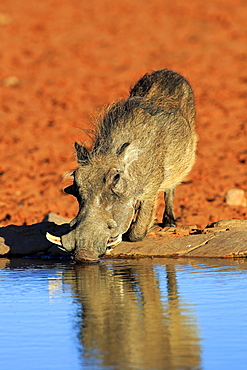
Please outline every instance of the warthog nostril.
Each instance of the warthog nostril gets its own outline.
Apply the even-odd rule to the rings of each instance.
[[[109,229],[112,229],[117,227],[117,223],[112,219],[110,219],[107,221],[107,225]]]

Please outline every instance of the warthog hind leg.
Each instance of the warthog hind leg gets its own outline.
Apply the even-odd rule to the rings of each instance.
[[[176,218],[174,212],[174,198],[175,188],[171,188],[173,189],[166,189],[164,197],[165,201],[165,210],[163,215],[162,226],[165,227],[176,227]]]

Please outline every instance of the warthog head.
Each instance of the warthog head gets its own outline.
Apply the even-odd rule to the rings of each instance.
[[[66,193],[74,195],[77,199],[79,204],[79,210],[77,216],[71,222],[71,231],[61,237],[61,242],[64,249],[73,253],[76,261],[96,260],[105,253],[107,248],[122,241],[122,236],[129,229],[135,213],[136,199],[139,190],[133,184],[132,175],[130,171],[131,163],[137,159],[138,153],[134,143],[128,143],[124,143],[117,151],[115,155],[107,154],[89,153],[84,147],[76,143],[75,145],[80,166],[74,172],[74,181],[72,185],[65,189]]]

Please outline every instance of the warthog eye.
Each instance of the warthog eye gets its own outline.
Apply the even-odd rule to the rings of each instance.
[[[119,169],[114,168],[116,167],[112,167],[106,174],[103,179],[103,183],[105,183],[106,184],[108,189],[113,193],[118,196],[120,192],[120,195],[123,191],[122,186],[123,188],[123,185],[121,179],[121,172],[123,172]]]
[[[119,197],[119,193],[121,193],[121,187],[120,185],[120,189],[118,185],[120,178],[120,173],[116,173],[113,177],[111,181],[111,183],[110,188],[112,192],[115,196]]]
[[[112,184],[114,187],[118,182],[120,178],[120,174],[118,173],[113,177]]]

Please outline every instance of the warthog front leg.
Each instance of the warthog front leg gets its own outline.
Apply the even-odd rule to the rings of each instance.
[[[162,226],[165,227],[169,226],[170,227],[176,227],[176,220],[174,212],[174,198],[175,188],[171,188],[173,189],[166,189],[164,197],[165,201],[165,210],[163,215]]]
[[[154,223],[154,216],[155,212],[156,198],[155,198],[151,200],[146,200],[140,203],[138,208],[136,212],[135,218],[132,224],[128,233],[129,238],[131,241],[135,241],[142,240],[153,225]]]

